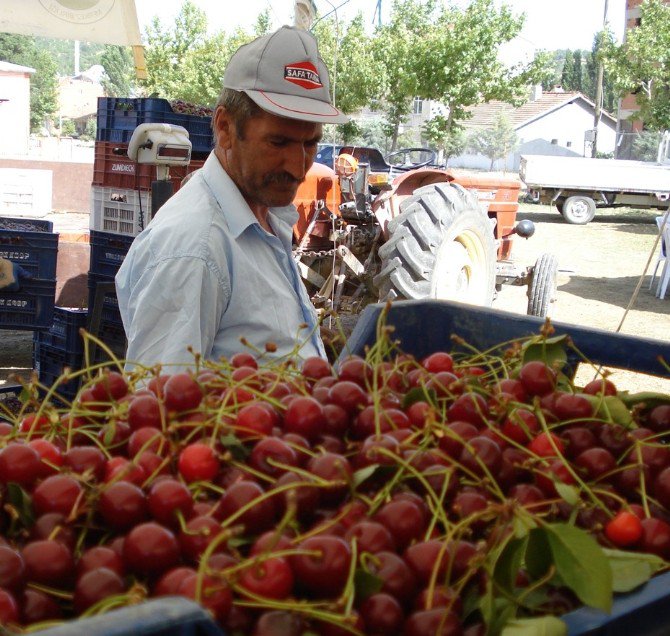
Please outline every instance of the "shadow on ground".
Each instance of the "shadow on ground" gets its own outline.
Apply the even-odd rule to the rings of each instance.
[[[639,277],[630,277],[608,278],[575,276],[570,276],[569,281],[563,284],[559,284],[559,292],[565,292],[585,299],[598,301],[623,308],[627,307],[638,283]],[[655,296],[656,281],[652,290],[648,289],[651,276],[645,276],[644,280],[632,309],[636,311],[648,312],[670,316],[670,295],[661,300]],[[622,294],[622,290],[629,290],[627,295]]]

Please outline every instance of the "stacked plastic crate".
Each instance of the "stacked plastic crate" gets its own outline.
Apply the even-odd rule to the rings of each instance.
[[[33,330],[35,340],[51,327],[55,302],[58,243],[58,234],[53,232],[53,223],[47,220],[0,217],[0,329],[25,330]],[[56,356],[58,352],[46,348],[42,354]]]
[[[98,108],[93,180],[91,192],[89,292],[89,328],[118,356],[124,356],[126,341],[113,286],[114,278],[135,236],[144,229],[151,219],[151,183],[157,178],[155,166],[136,163],[127,156],[128,144],[135,128],[140,124],[158,122],[178,125],[187,129],[192,146],[191,162],[188,167],[171,167],[170,177],[175,192],[180,188],[182,178],[201,167],[213,146],[210,116],[178,112],[189,107],[182,103],[172,106],[166,99],[148,98],[98,98]],[[98,362],[105,353],[98,350],[94,359]],[[98,308],[95,303],[98,291]]]

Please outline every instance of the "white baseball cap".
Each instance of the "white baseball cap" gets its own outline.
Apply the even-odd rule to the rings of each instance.
[[[325,64],[318,54],[317,42],[311,33],[295,27],[284,26],[273,33],[260,37],[238,49],[227,65],[223,80],[223,87],[244,92],[262,109],[278,116],[310,122],[339,124],[348,122],[350,118],[332,105],[329,92],[329,75]]]

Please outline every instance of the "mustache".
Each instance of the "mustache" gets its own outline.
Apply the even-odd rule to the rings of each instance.
[[[263,185],[266,186],[272,185],[289,186],[298,186],[306,179],[297,179],[287,172],[281,172],[279,173],[274,173],[267,175],[263,178]]]

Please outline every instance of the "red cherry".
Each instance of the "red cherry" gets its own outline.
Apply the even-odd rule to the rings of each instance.
[[[584,393],[592,395],[606,395],[617,396],[617,388],[611,381],[604,378],[600,378],[591,381],[584,386]]]
[[[119,576],[123,576],[125,572],[123,562],[120,555],[111,548],[104,546],[94,546],[84,551],[77,563],[77,573],[80,578],[86,572],[103,567],[116,572]]]
[[[529,361],[522,366],[519,373],[519,378],[526,392],[532,396],[543,396],[553,391],[556,385],[557,378],[556,372],[543,362],[539,361]]]
[[[610,541],[617,547],[627,547],[635,544],[641,539],[643,532],[643,528],[641,520],[633,513],[625,511],[621,511],[607,523],[605,527],[605,534]]]
[[[19,620],[19,608],[16,599],[12,593],[7,590],[0,588],[0,625],[6,626],[4,625],[10,626],[13,624],[18,624]]]
[[[239,582],[241,587],[256,595],[266,598],[281,600],[288,597],[292,590],[294,582],[294,576],[287,559],[280,557],[269,557],[258,562],[255,560],[241,572]]]
[[[130,403],[127,417],[130,428],[134,430],[145,427],[150,427],[162,429],[165,416],[161,402],[153,394],[144,394],[133,398]]]
[[[259,402],[253,402],[243,406],[237,413],[236,419],[234,425],[236,434],[243,440],[261,438],[271,434],[276,421],[276,416],[268,406]]]
[[[76,507],[82,504],[83,494],[83,490],[79,482],[71,476],[58,474],[47,478],[36,487],[33,492],[33,505],[38,515],[53,512],[62,514],[66,518],[75,512]]]
[[[151,575],[157,575],[171,568],[178,562],[180,554],[179,545],[175,536],[170,530],[159,524],[152,522],[148,522],[136,526],[128,533],[125,539],[123,549],[123,557],[126,567],[138,574]]]
[[[154,519],[161,524],[171,527],[179,525],[179,512],[183,518],[188,518],[193,510],[194,503],[192,495],[186,486],[175,479],[165,478],[152,485],[147,498],[149,511]]]
[[[309,380],[316,381],[325,377],[333,377],[333,371],[329,362],[323,358],[317,356],[313,356],[305,359],[302,364],[301,371],[302,376]]]
[[[22,556],[26,566],[27,578],[31,581],[48,585],[61,585],[71,577],[74,571],[74,563],[72,553],[66,545],[58,541],[52,540],[40,540],[27,543],[22,550]]]
[[[200,403],[203,396],[203,392],[197,381],[189,373],[179,373],[169,377],[163,388],[165,406],[170,410],[181,412],[192,410],[196,408]]]
[[[210,446],[203,443],[193,443],[182,450],[179,456],[178,463],[178,468],[179,472],[187,482],[202,481],[212,481],[218,472],[220,465],[215,453]]]
[[[74,596],[74,608],[77,613],[81,613],[90,607],[108,597],[121,594],[125,588],[123,580],[117,572],[105,567],[100,567],[86,572],[78,578],[75,589]]]
[[[284,415],[284,431],[301,435],[309,441],[313,441],[323,430],[325,422],[322,405],[317,400],[312,397],[306,396],[299,396],[292,399]]]
[[[40,476],[42,469],[42,464],[39,455],[36,450],[25,444],[15,443],[10,443],[0,451],[0,483],[6,483],[13,482],[23,486],[29,486]]]
[[[563,454],[564,448],[563,442],[557,436],[552,433],[547,433],[543,432],[538,435],[528,444],[527,448],[533,453],[541,457],[548,457],[557,456],[557,450],[559,454]]]
[[[25,581],[25,565],[23,559],[20,554],[8,546],[0,546],[0,587],[10,591],[17,591],[23,588]]]
[[[318,597],[334,597],[340,594],[348,578],[351,561],[351,551],[348,543],[338,536],[322,534],[308,538],[298,543],[297,550],[306,553],[292,555],[290,559],[294,574],[298,583],[312,594]]]
[[[422,365],[429,373],[437,373],[442,371],[453,372],[453,358],[449,353],[443,352],[436,352],[423,359]]]

